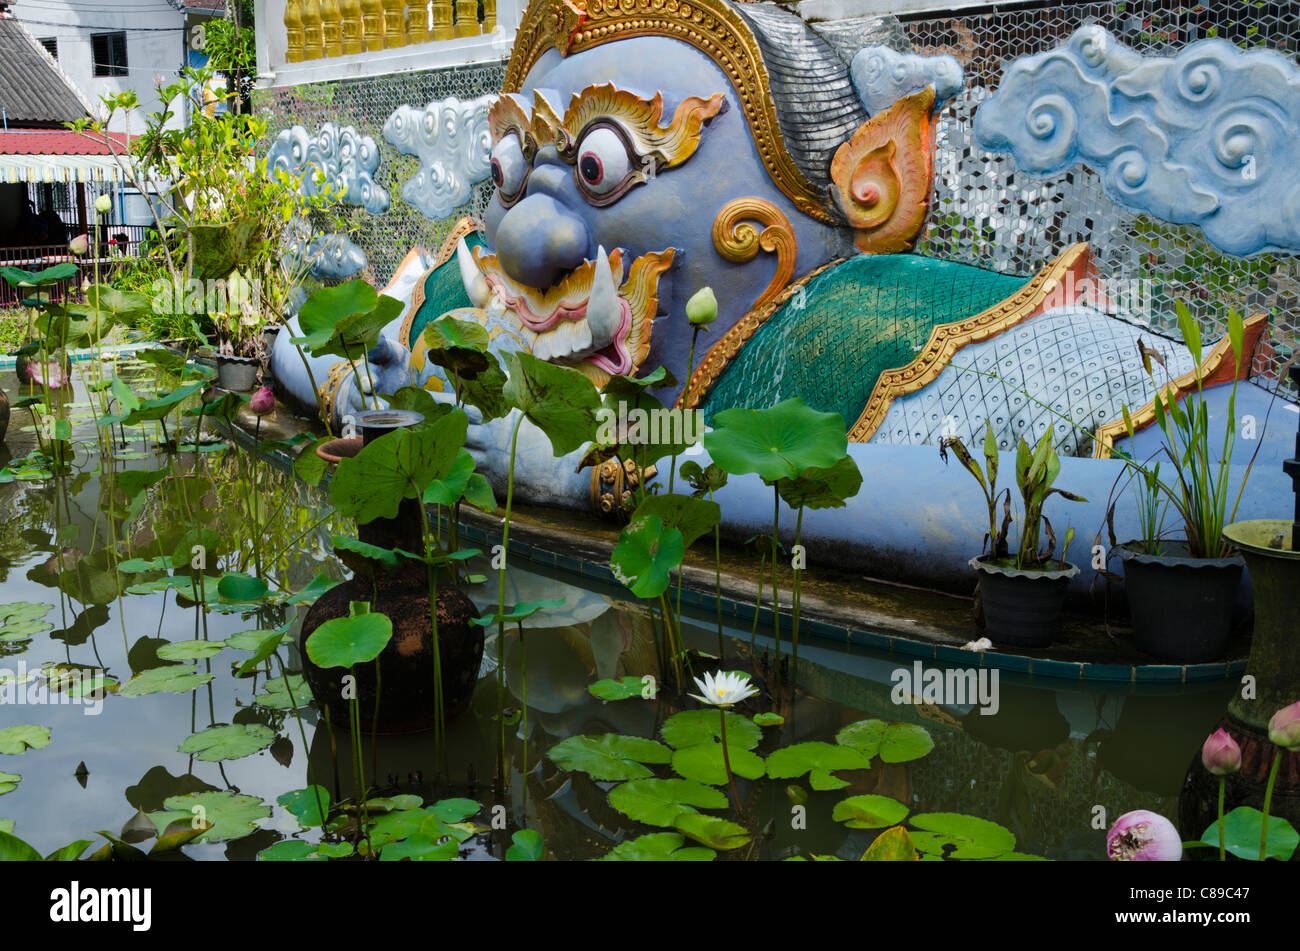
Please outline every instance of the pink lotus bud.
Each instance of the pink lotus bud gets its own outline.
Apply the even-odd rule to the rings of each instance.
[[[263,416],[269,413],[274,409],[275,403],[274,397],[269,387],[263,386],[254,393],[250,399],[249,406],[252,412],[259,416]]]
[[[71,240],[69,244],[69,249],[72,254],[76,256],[83,256],[88,253],[90,246],[90,240],[87,234],[81,234]]]
[[[1172,823],[1161,815],[1145,810],[1135,810],[1120,816],[1111,827],[1107,835],[1107,855],[1110,860],[1121,861],[1177,861],[1181,859],[1182,848],[1181,838]]]
[[[1239,746],[1223,728],[1218,728],[1203,744],[1201,755],[1203,766],[1212,774],[1218,776],[1234,773],[1241,768],[1241,751]]]
[[[1300,700],[1276,712],[1268,724],[1269,739],[1276,746],[1291,752],[1300,752]]]
[[[64,367],[55,362],[42,365],[38,360],[27,363],[26,371],[33,384],[45,385],[53,389],[61,388],[69,384],[69,377]]]

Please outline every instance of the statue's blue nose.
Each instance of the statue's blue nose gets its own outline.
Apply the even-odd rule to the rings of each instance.
[[[532,193],[504,213],[495,235],[496,252],[501,265],[509,276],[519,282],[538,289],[548,288],[566,273],[584,263],[589,245],[589,237],[585,222],[561,203],[545,193]]]

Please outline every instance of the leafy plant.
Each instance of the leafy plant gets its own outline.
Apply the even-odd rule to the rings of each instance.
[[[1052,443],[1050,427],[1032,450],[1022,436],[1017,444],[1015,466],[1015,484],[1021,497],[1023,517],[1014,554],[1009,550],[1008,535],[1012,519],[1010,489],[997,489],[998,461],[997,443],[990,423],[987,419],[983,451],[987,476],[958,437],[946,437],[941,441],[940,450],[945,462],[947,450],[951,449],[963,466],[976,480],[985,496],[989,525],[981,550],[988,545],[990,562],[1023,570],[1050,570],[1056,544],[1056,536],[1050,522],[1043,513],[1044,502],[1054,493],[1070,501],[1088,501],[1082,497],[1053,485],[1060,470],[1060,460]],[[1060,566],[1064,568],[1066,552],[1075,532],[1071,527],[1066,534],[1060,557]],[[997,524],[997,502],[1005,491],[1001,528]],[[1046,533],[1047,547],[1039,549],[1040,530]]]

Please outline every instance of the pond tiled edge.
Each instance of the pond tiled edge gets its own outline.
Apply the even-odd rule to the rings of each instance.
[[[1048,679],[1117,683],[1170,684],[1208,682],[1238,677],[1246,671],[1246,660],[1183,665],[1161,664],[1116,665],[1059,660],[997,651],[970,652],[956,646],[866,630],[812,617],[801,619],[801,635],[905,657],[925,659],[957,666],[975,666]],[[617,583],[609,567],[513,539],[508,546],[512,557],[608,584]],[[488,551],[500,538],[500,533],[462,520],[458,530],[462,544]],[[755,612],[753,603],[724,596],[720,599],[723,616],[752,624]],[[681,601],[706,613],[715,611],[716,597],[711,591],[684,588]],[[759,609],[759,630],[771,627],[772,619],[770,606]],[[292,469],[292,456],[279,452],[274,454],[280,464]],[[790,619],[786,616],[782,627],[785,634],[791,630]],[[236,427],[231,428],[251,444],[251,438]]]
[[[148,342],[139,342],[104,346],[98,350],[94,348],[71,350],[66,354],[72,362],[77,362],[94,359],[101,356],[113,356],[131,354],[150,349],[156,349],[159,345]],[[14,369],[16,365],[16,357],[12,355],[0,356],[0,371]]]
[[[1051,679],[1123,683],[1193,683],[1226,679],[1242,675],[1246,667],[1246,660],[1184,665],[1141,664],[1137,665],[1099,664],[1042,658],[997,651],[970,652],[953,645],[938,644],[895,634],[884,634],[816,618],[801,618],[800,633],[804,636],[911,658],[918,658],[958,666],[974,666]],[[604,583],[617,583],[609,567],[518,541],[511,540],[509,547],[511,556]],[[753,624],[755,610],[753,603],[725,596],[721,597],[722,616]],[[459,535],[464,543],[486,548],[500,539],[499,533],[489,533],[480,527],[462,523]],[[686,588],[682,594],[682,603],[708,613],[715,611],[716,599],[711,591]],[[759,609],[758,630],[771,629],[772,609],[764,606]],[[791,631],[790,617],[783,616],[783,634]]]

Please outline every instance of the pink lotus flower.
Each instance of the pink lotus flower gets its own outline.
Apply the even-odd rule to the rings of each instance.
[[[83,233],[72,239],[69,244],[69,250],[75,256],[83,256],[87,254],[90,248],[90,240],[88,234]]]
[[[1167,818],[1146,810],[1135,810],[1120,816],[1111,827],[1107,835],[1107,856],[1111,861],[1179,861],[1182,854],[1182,842],[1177,830]]]
[[[1202,762],[1207,771],[1214,775],[1219,776],[1237,772],[1241,765],[1241,748],[1223,728],[1218,728],[1203,744],[1201,755]]]
[[[1274,745],[1289,752],[1300,752],[1300,700],[1276,712],[1268,723],[1269,739]]]
[[[274,395],[269,387],[263,386],[254,393],[250,399],[249,404],[250,410],[255,414],[259,416],[263,416],[273,411],[275,404]]]
[[[54,390],[68,385],[70,381],[66,368],[54,362],[43,364],[38,361],[32,361],[27,364],[26,369],[27,374],[32,382],[37,385],[45,385]]]

